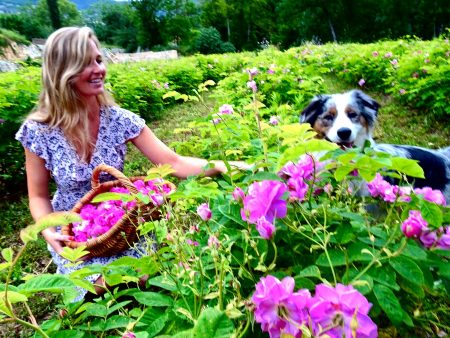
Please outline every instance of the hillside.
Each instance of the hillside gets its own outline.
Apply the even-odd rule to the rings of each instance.
[[[19,11],[21,6],[28,5],[36,4],[38,0],[0,0],[0,13],[12,13],[17,12]],[[100,0],[69,0],[74,3],[75,3],[78,9],[81,10],[87,9],[89,6],[99,1]]]

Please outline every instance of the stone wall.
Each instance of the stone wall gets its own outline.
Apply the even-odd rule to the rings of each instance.
[[[40,41],[32,41],[36,42],[28,46],[24,45],[19,45],[13,41],[8,47],[2,49],[0,52],[0,72],[13,71],[17,70],[20,66],[20,62],[29,58],[33,59],[40,58],[42,53],[44,40]],[[173,59],[178,59],[178,54],[176,50],[172,50],[157,52],[124,53],[109,49],[104,49],[103,52],[107,60],[114,63],[131,62],[150,60]]]

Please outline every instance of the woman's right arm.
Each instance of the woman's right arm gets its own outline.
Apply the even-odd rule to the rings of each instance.
[[[27,182],[29,201],[29,206],[32,217],[36,221],[45,216],[53,212],[53,209],[50,200],[49,187],[50,173],[45,167],[45,161],[34,153],[25,148]],[[69,236],[61,235],[52,227],[42,231],[42,234],[45,239],[53,248],[57,253],[61,252],[63,248],[61,241],[68,240]]]

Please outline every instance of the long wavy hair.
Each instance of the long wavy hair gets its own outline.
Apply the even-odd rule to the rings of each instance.
[[[45,123],[50,127],[60,127],[68,141],[74,146],[81,160],[87,162],[90,158],[95,146],[90,139],[88,110],[87,103],[82,100],[74,85],[76,78],[90,62],[91,55],[90,39],[94,42],[100,51],[100,44],[93,31],[87,27],[64,27],[52,33],[48,38],[44,47],[42,59],[42,88],[37,107],[27,118]],[[111,106],[115,104],[113,98],[105,91],[97,97],[99,105]]]

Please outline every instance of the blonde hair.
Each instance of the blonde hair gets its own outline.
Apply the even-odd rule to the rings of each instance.
[[[94,42],[99,50],[100,44],[92,29],[85,27],[64,27],[52,33],[48,38],[45,45],[42,58],[42,89],[36,110],[29,115],[29,119],[47,123],[49,127],[59,127],[76,150],[82,160],[87,162],[92,154],[95,145],[91,141],[89,129],[88,109],[86,104],[80,97],[74,86],[75,77],[89,64],[91,55],[90,41]],[[100,105],[115,105],[114,100],[106,91],[96,97]]]

